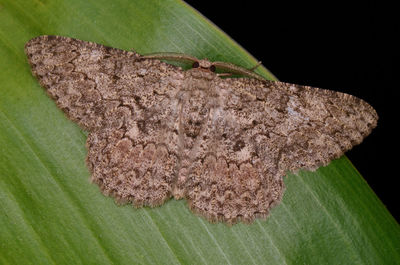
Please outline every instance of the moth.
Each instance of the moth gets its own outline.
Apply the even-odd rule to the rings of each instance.
[[[257,217],[266,218],[271,208],[281,201],[284,190],[283,176],[289,171],[296,171],[300,169],[313,170],[328,163],[361,142],[377,124],[377,112],[364,101],[351,95],[312,87],[266,80],[252,71],[229,63],[200,60],[192,56],[172,53],[143,56],[133,51],[126,51],[90,42],[59,36],[39,36],[26,43],[25,50],[33,73],[60,109],[83,129],[89,132],[87,143],[88,152],[86,161],[91,173],[91,180],[98,185],[103,193],[113,197],[120,203],[131,203],[136,207],[161,205],[170,198],[186,199],[191,210],[212,222],[222,221],[231,224],[240,221],[250,223]],[[163,59],[192,62],[192,68],[185,71],[179,67],[164,63]],[[231,78],[227,72],[243,75],[239,78]],[[215,69],[222,69],[225,73],[216,73]]]

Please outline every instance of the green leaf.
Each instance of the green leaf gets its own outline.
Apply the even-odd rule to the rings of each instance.
[[[96,185],[90,183],[88,170],[85,165],[85,147],[86,133],[65,117],[32,76],[24,52],[24,44],[33,37],[40,35],[62,35],[100,43],[117,48],[136,50],[141,53],[160,52],[182,52],[201,58],[230,62],[246,67],[253,67],[258,62],[215,26],[183,2],[176,0],[112,0],[65,1],[61,0],[0,0],[0,264],[305,264],[400,264],[400,229],[396,222],[345,156],[314,172],[301,172],[287,176],[285,180],[287,189],[281,204],[274,208],[266,221],[259,220],[251,225],[238,224],[231,227],[221,224],[212,224],[192,214],[184,201],[171,200],[161,207],[135,209],[129,205],[117,206],[112,199],[102,195]],[[256,70],[267,78],[274,78],[266,69],[261,67]]]

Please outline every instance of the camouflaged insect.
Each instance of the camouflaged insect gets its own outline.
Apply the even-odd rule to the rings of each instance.
[[[223,221],[231,224],[238,221],[251,222],[257,217],[265,218],[272,207],[281,200],[284,190],[283,176],[288,172],[302,169],[313,170],[328,163],[361,142],[377,124],[377,115],[374,109],[362,100],[347,94],[305,86],[265,80],[253,72],[232,64],[198,59],[187,55],[167,54],[143,56],[133,52],[108,47],[98,44],[60,36],[40,36],[29,41],[25,48],[34,75],[68,117],[89,132],[87,163],[92,175],[92,181],[98,184],[104,194],[112,196],[120,203],[129,202],[138,207],[160,205],[170,198],[187,199],[190,209],[211,221]],[[185,71],[180,68],[163,62],[158,59],[184,60],[193,62],[193,68]],[[221,74],[214,73],[216,68],[247,76],[243,78],[221,78]]]

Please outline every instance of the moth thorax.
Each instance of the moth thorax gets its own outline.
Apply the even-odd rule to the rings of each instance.
[[[216,74],[206,69],[196,68],[185,71],[187,76],[186,82],[187,86],[193,87],[191,88],[193,89],[197,89],[208,90],[211,85],[212,80],[216,77]]]
[[[193,138],[197,137],[200,133],[203,126],[206,122],[208,117],[209,111],[208,97],[204,91],[192,91],[191,96],[187,100],[183,107],[181,119],[182,124],[183,132],[186,136]]]

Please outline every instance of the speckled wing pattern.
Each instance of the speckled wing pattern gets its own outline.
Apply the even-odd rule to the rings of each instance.
[[[89,133],[87,144],[88,151],[87,164],[92,174],[92,181],[98,184],[104,194],[113,196],[120,202],[131,202],[136,206],[148,205],[153,206],[160,205],[171,196],[171,189],[176,168],[177,154],[176,146],[177,136],[176,130],[177,116],[175,103],[171,100],[181,86],[183,75],[182,71],[175,67],[155,60],[141,60],[137,53],[120,50],[89,42],[58,36],[40,36],[27,43],[25,49],[34,74],[50,96],[72,121],[76,122]]]
[[[281,82],[267,81],[245,78],[218,79],[215,87],[220,99],[219,107],[214,110],[210,118],[209,125],[200,138],[202,149],[191,164],[192,175],[186,183],[186,194],[191,208],[212,220],[223,220],[229,222],[243,221],[250,222],[256,217],[265,217],[271,207],[281,200],[284,189],[282,178],[288,171],[294,172],[300,169],[314,170],[329,163],[333,159],[339,158],[343,153],[362,141],[376,125],[377,115],[373,108],[362,100],[347,94],[305,86],[295,85]]]
[[[377,124],[377,115],[374,109],[364,101],[348,94],[293,84],[247,78],[223,78],[203,67],[194,68],[186,71],[158,60],[145,58],[138,54],[84,41],[58,36],[40,36],[29,41],[25,48],[33,73],[61,109],[84,129],[89,131],[87,164],[92,174],[92,180],[99,185],[104,194],[113,196],[119,202],[129,202],[138,207],[146,205],[153,206],[161,205],[169,197],[188,199],[190,209],[212,221],[222,221],[232,224],[238,221],[251,222],[257,217],[265,218],[272,206],[281,200],[284,190],[283,176],[288,172],[302,169],[313,170],[328,163],[362,141]],[[200,64],[213,65],[209,61],[199,60]]]

